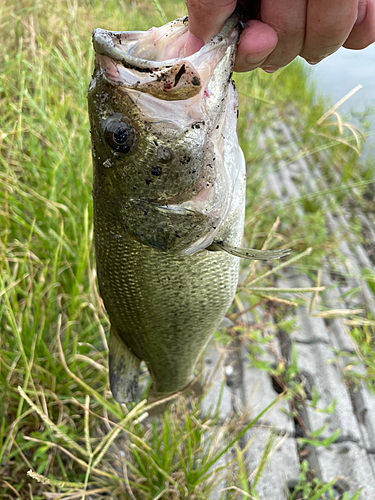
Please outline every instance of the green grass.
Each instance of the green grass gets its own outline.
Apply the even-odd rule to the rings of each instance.
[[[220,459],[236,444],[244,431],[240,419],[227,426],[220,442],[217,436],[218,415],[204,416],[197,401],[178,399],[161,419],[142,424],[145,401],[125,407],[114,402],[108,387],[106,337],[109,325],[95,282],[91,193],[92,169],[86,94],[94,61],[90,33],[96,26],[116,30],[141,30],[185,14],[184,1],[166,2],[41,0],[14,2],[5,0],[0,8],[1,43],[0,68],[0,269],[0,497],[5,498],[84,498],[89,490],[91,497],[132,498],[141,499],[174,498],[205,499],[224,475],[231,485],[222,498],[242,498],[242,494],[257,495],[249,483],[240,453],[224,470],[219,467]],[[337,248],[324,229],[319,199],[333,193],[338,204],[348,202],[349,185],[357,185],[361,193],[370,187],[374,167],[358,168],[356,144],[350,131],[316,124],[328,107],[319,101],[313,105],[314,93],[300,64],[296,63],[272,76],[259,71],[236,76],[240,97],[239,135],[249,168],[246,238],[259,248],[269,232],[271,247],[286,241],[292,247],[300,269],[316,279],[324,255],[337,256]],[[264,177],[262,166],[267,158],[292,161],[289,145],[269,146],[266,152],[257,147],[260,132],[281,116],[287,121],[297,107],[299,112],[289,124],[299,130],[300,154],[315,158],[321,150],[325,152],[328,188],[288,206],[273,206],[262,192]],[[353,338],[367,368],[364,378],[371,388],[375,385],[374,318],[368,317],[355,320],[351,326]],[[244,342],[250,342],[260,369],[272,369],[261,363],[267,341],[254,329],[245,335],[238,324],[236,330]],[[273,273],[262,277],[263,271],[253,265],[249,287],[272,287]],[[279,367],[276,375],[284,379],[288,398],[302,390],[293,380],[293,372]],[[328,485],[313,484],[301,477],[301,491],[316,491],[305,499],[311,500]],[[277,292],[258,289],[250,294],[250,305],[258,304]],[[277,301],[281,325],[283,313],[301,298]],[[304,230],[295,207],[303,202],[310,231]],[[330,174],[331,167],[342,172],[339,187]],[[282,220],[278,230],[271,231],[277,215]],[[243,292],[237,296],[237,306],[242,302]],[[225,343],[231,337],[220,334]],[[304,252],[313,245],[313,254]]]

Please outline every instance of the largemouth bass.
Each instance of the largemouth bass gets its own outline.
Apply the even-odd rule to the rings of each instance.
[[[234,14],[225,24],[221,32],[195,54],[184,58],[183,53],[188,26],[187,17],[144,32],[112,32],[98,29],[93,32],[93,43],[96,54],[94,71],[88,94],[94,169],[93,195],[95,247],[99,287],[111,324],[109,347],[109,375],[113,397],[121,403],[137,399],[139,364],[144,359],[153,380],[148,399],[156,400],[189,387],[193,380],[193,371],[198,358],[232,302],[238,281],[239,257],[258,259],[280,258],[284,251],[264,252],[240,248],[243,233],[245,200],[245,161],[236,136],[237,108],[237,92],[231,78],[240,31],[238,14]]]

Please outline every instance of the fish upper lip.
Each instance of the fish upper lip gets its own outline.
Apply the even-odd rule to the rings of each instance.
[[[92,34],[92,40],[95,52],[97,54],[106,56],[128,68],[132,68],[142,72],[150,72],[165,69],[181,62],[182,58],[176,58],[163,61],[154,61],[135,57],[125,53],[116,48],[113,39],[125,32],[108,31],[97,27]],[[200,49],[199,53],[207,49],[207,46],[219,43],[225,38],[237,27],[241,28],[239,23],[241,16],[240,12],[235,11],[225,22],[219,34],[215,36]],[[187,16],[170,23],[181,22],[186,22]],[[194,54],[183,59],[188,61]]]
[[[228,18],[219,34],[215,36],[197,52],[186,57],[181,57],[181,49],[166,51],[161,59],[157,59],[159,53],[150,51],[137,51],[137,47],[145,32],[111,32],[99,28],[93,31],[93,43],[96,54],[96,69],[102,70],[96,75],[103,76],[111,84],[120,85],[132,90],[148,94],[161,100],[172,101],[182,101],[193,98],[198,95],[206,88],[213,70],[229,48],[234,46],[238,41],[241,29],[240,14],[236,12]],[[156,29],[156,33],[164,46],[168,47],[170,39],[163,36],[167,33],[187,34],[187,20],[184,18],[176,20]],[[151,33],[151,39],[146,37],[147,42],[144,46],[155,47]],[[176,55],[172,60],[167,58]],[[137,57],[139,55],[147,58]]]

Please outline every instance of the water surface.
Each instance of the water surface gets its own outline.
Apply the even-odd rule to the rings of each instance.
[[[349,111],[360,112],[371,109],[373,111],[369,119],[371,122],[371,130],[372,136],[368,137],[364,153],[364,157],[372,157],[375,163],[375,43],[365,49],[360,51],[349,50],[342,48],[315,66],[312,67],[305,63],[310,69],[311,77],[315,80],[318,92],[331,99],[333,104],[344,96],[360,83],[363,87],[345,103],[340,107],[341,113],[345,114]]]

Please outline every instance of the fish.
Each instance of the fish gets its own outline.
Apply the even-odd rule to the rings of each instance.
[[[109,31],[98,28],[93,33],[95,66],[88,92],[88,107],[92,139],[94,238],[98,285],[110,322],[109,355],[109,380],[114,399],[121,404],[137,400],[140,363],[145,361],[152,381],[148,394],[148,402],[157,401],[179,392],[199,392],[194,370],[200,355],[232,303],[238,282],[240,257],[261,260],[280,258],[288,254],[285,250],[266,251],[241,248],[244,226],[246,174],[245,161],[237,136],[238,97],[232,75],[241,28],[239,15],[235,13],[225,23],[221,31],[192,56],[184,57],[184,46],[188,29],[188,16],[147,31]]]

